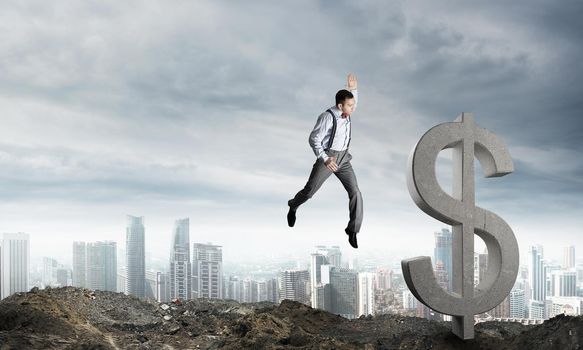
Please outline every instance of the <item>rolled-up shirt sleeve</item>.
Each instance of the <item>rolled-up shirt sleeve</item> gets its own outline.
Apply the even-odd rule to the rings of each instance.
[[[316,156],[324,161],[328,160],[328,157],[324,150],[323,141],[326,135],[331,128],[332,124],[331,116],[328,112],[323,112],[318,118],[314,128],[309,137],[309,144]]]

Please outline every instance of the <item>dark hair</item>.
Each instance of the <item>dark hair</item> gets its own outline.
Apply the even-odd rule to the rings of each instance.
[[[350,91],[343,89],[337,92],[335,97],[336,105],[336,106],[339,104],[344,104],[345,100],[348,99],[354,98],[354,96]]]

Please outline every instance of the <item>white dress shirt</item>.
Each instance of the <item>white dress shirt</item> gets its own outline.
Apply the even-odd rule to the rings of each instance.
[[[315,126],[309,137],[309,143],[316,156],[324,161],[328,160],[328,155],[324,152],[327,148],[332,131],[333,123],[332,117],[329,112],[326,111],[319,115]],[[337,123],[336,132],[334,136],[333,142],[330,148],[337,151],[347,150],[350,139],[350,133],[351,125],[350,116],[343,118],[341,117],[342,111],[336,106],[329,108],[333,113]],[[356,90],[350,90],[354,96],[355,102],[355,110],[358,102],[358,91]]]

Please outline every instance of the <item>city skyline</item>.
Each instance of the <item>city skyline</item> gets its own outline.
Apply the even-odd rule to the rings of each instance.
[[[415,300],[405,284],[404,278],[399,268],[386,268],[370,262],[361,263],[352,259],[342,258],[342,252],[338,246],[316,245],[309,257],[307,266],[299,263],[293,268],[282,266],[266,271],[259,277],[248,270],[244,273],[224,272],[222,266],[223,255],[218,245],[193,243],[193,258],[189,261],[193,266],[193,286],[199,285],[190,297],[179,297],[185,299],[202,297],[235,299],[240,302],[252,302],[269,301],[277,303],[285,299],[290,299],[352,319],[360,315],[390,313],[400,313],[437,320],[449,320],[448,316],[433,311]],[[565,247],[563,263],[551,262],[544,258],[544,246],[531,246],[529,250],[529,265],[522,267],[511,292],[497,307],[475,317],[480,322],[495,319],[511,319],[515,322],[536,323],[564,312],[568,314],[581,314],[583,307],[583,259],[576,259],[576,251],[573,246]],[[132,294],[126,288],[127,268],[119,266],[114,270],[108,261],[112,255],[115,260],[115,242],[87,242],[87,285],[90,289],[115,290],[115,285],[109,289],[105,280],[117,279],[117,292]],[[76,276],[78,271],[68,269],[54,259],[44,257],[42,275],[35,273],[32,281],[34,286],[61,286],[75,284],[66,276]],[[170,294],[169,277],[174,263],[172,257],[161,270],[147,268],[146,275],[149,291],[144,296],[168,303],[174,297]],[[443,265],[451,262],[451,255],[444,254],[444,250],[451,249],[450,230],[435,231],[434,272],[441,287],[447,290],[451,275]],[[476,253],[474,263],[474,285],[479,284],[487,267],[487,259],[482,261],[483,254]],[[183,233],[188,232],[188,218],[176,220],[179,247],[188,241]],[[28,259],[28,251],[23,251],[13,257],[17,260]],[[23,238],[29,240],[24,234],[15,235],[5,234],[2,239]],[[79,255],[79,247],[85,247],[85,242],[75,242],[71,247]],[[129,217],[135,221],[143,222],[143,218]],[[21,273],[12,276],[18,279],[23,277]],[[15,291],[22,291],[21,287],[16,287]]]
[[[306,170],[315,160],[306,140],[319,114],[333,104],[333,97],[351,71],[358,77],[359,105],[354,115],[350,148],[364,202],[364,219],[357,250],[346,253],[363,259],[375,249],[400,259],[432,254],[434,236],[444,225],[420,211],[412,201],[406,187],[406,160],[413,146],[430,127],[453,120],[462,112],[473,112],[477,123],[506,141],[516,171],[502,178],[484,179],[476,161],[476,204],[499,215],[511,226],[519,244],[523,265],[530,245],[543,244],[548,258],[561,259],[563,247],[572,245],[583,252],[583,105],[583,75],[580,19],[583,3],[533,1],[482,3],[402,1],[340,2],[305,1],[286,4],[259,2],[241,4],[206,1],[168,5],[153,2],[130,6],[114,2],[60,4],[40,2],[2,4],[1,20],[8,25],[0,33],[0,124],[0,233],[24,232],[30,235],[30,256],[71,256],[69,248],[74,241],[113,241],[125,245],[125,214],[146,218],[145,250],[165,260],[171,247],[173,221],[189,216],[191,241],[221,244],[228,259],[251,259],[255,250],[270,255],[302,254],[318,244],[347,246],[344,228],[348,219],[347,200],[337,180],[327,181],[314,198],[299,209],[295,228],[286,227],[287,200],[306,182]],[[437,164],[439,183],[451,194],[451,154],[444,151]],[[289,23],[290,12],[297,20]]]
[[[395,265],[400,264],[400,260],[415,255],[426,255],[433,256],[436,248],[433,244],[436,235],[440,235],[445,231],[451,230],[451,226],[441,225],[439,229],[432,232],[428,246],[422,249],[423,245],[419,246],[385,250],[387,257],[391,259]],[[520,252],[520,264],[526,266],[529,262],[529,251],[531,246],[545,246],[545,260],[561,263],[565,260],[566,249],[572,247],[577,251],[583,251],[583,249],[573,243],[558,245],[552,249],[538,242],[519,242]],[[197,240],[191,237],[191,249],[193,243],[217,244],[228,250],[239,251],[236,257],[228,257],[226,261],[235,262],[259,262],[267,256],[276,258],[278,254],[263,252],[251,252],[247,255],[238,249],[238,243],[221,242],[214,240]],[[289,248],[286,254],[282,254],[282,258],[300,256],[320,245],[333,245],[342,248],[346,255],[351,258],[364,257],[371,252],[382,254],[383,249],[378,247],[372,248],[364,248],[357,251],[351,250],[343,244],[337,245],[335,241],[319,241],[316,245],[303,247],[295,250]],[[172,220],[172,224],[167,235],[168,240],[164,244],[151,247],[145,246],[145,252],[151,260],[170,260],[172,248],[172,241],[176,228],[177,221],[182,220],[177,218]],[[31,260],[38,261],[45,257],[59,257],[60,261],[72,266],[74,262],[74,257],[69,248],[65,247],[60,254],[51,254],[50,251],[31,248]],[[118,251],[125,251],[125,237],[118,240],[99,237],[94,237],[92,241],[110,241],[118,243]],[[481,254],[485,252],[485,246],[476,235],[476,243],[474,251]],[[145,242],[148,242],[148,228],[146,223],[144,229]],[[34,239],[30,239],[30,246],[35,248]],[[578,261],[583,259],[582,255],[576,256]],[[125,232],[118,236],[126,236]],[[139,217],[146,221],[146,217]],[[70,241],[71,243],[82,240]],[[129,214],[123,217],[131,217]],[[184,220],[190,220],[187,216]],[[35,236],[27,233],[31,237]],[[431,261],[435,265],[436,261]]]
[[[233,259],[227,254],[224,259],[221,253],[221,259],[229,264],[246,263],[253,265],[270,262],[280,263],[294,261],[298,268],[303,264],[312,264],[314,257],[314,248],[318,254],[324,254],[328,251],[335,251],[349,261],[361,261],[358,255],[350,254],[354,251],[345,247],[333,246],[326,248],[326,242],[322,242],[310,248],[303,253],[292,252],[288,255],[282,256],[272,255],[270,260],[266,261],[264,256],[257,254],[257,260],[247,261],[239,259]],[[431,252],[427,252],[430,257],[434,268],[445,268],[446,275],[451,276],[451,271],[447,271],[447,261],[452,257],[446,253],[451,247],[451,231],[445,227],[440,230],[434,232],[434,245]],[[583,254],[577,254],[578,249],[573,245],[562,246],[561,255],[549,256],[546,247],[544,257],[539,262],[552,267],[562,266],[574,268],[583,264]],[[145,270],[150,271],[160,271],[170,273],[171,271],[167,264],[172,265],[172,254],[170,250],[166,256],[153,256],[150,251],[146,250]],[[362,261],[375,262],[376,266],[400,270],[400,261],[399,256],[391,255],[384,255],[379,251],[375,251],[376,255],[372,257],[367,257]],[[106,241],[98,239],[95,243],[73,241],[72,258],[71,262],[66,255],[57,258],[59,265],[72,268],[76,267],[75,250],[78,244],[104,244],[111,244],[116,245],[116,241]],[[542,250],[544,246],[539,244],[530,244],[527,251],[520,251],[525,255],[520,264],[521,268],[528,268],[531,263],[531,252],[534,246]],[[223,251],[223,246],[214,242],[198,242],[192,239],[187,248],[196,250],[198,246],[220,247]],[[127,251],[123,245],[117,245],[116,251],[120,257],[118,267],[126,266]],[[176,227],[182,222],[186,222],[181,231],[189,232],[189,217],[175,220],[174,231],[178,232]],[[55,258],[48,255],[35,256],[31,253],[29,258],[32,264],[39,264],[44,258]],[[487,255],[484,250],[475,250],[475,265],[478,257],[485,256],[487,262]],[[477,264],[474,278],[478,278],[479,267],[482,263]],[[139,218],[128,216],[128,219],[138,219],[142,222],[146,221],[144,217]],[[449,241],[444,241],[442,237],[449,237]],[[189,261],[194,261],[194,256]],[[165,267],[160,270],[160,265]],[[311,254],[311,258],[305,256]],[[75,280],[72,274],[73,284]],[[147,232],[146,226],[143,231]]]
[[[188,245],[189,218],[182,218],[175,221],[174,248],[164,266],[148,266],[146,261],[136,268],[137,247],[141,246],[145,230],[143,217],[128,216],[128,242],[133,248],[125,251],[127,266],[118,263],[116,241],[74,242],[71,246],[75,262],[72,269],[49,257],[44,257],[42,269],[30,263],[29,238],[25,233],[3,234],[0,247],[0,285],[4,298],[14,293],[27,291],[32,286],[41,288],[73,285],[96,290],[106,290],[148,298],[163,303],[199,298],[232,299],[241,302],[253,302],[268,301],[276,303],[289,299],[351,319],[361,315],[395,313],[437,320],[451,320],[450,316],[441,314],[418,302],[405,284],[405,278],[398,267],[387,267],[372,261],[359,261],[345,257],[338,246],[316,245],[308,257],[289,265],[264,263],[269,269],[256,271],[256,266],[248,266],[238,271],[224,271],[222,246],[193,242],[192,259],[183,257]],[[577,259],[575,246],[568,246],[563,249],[563,262],[550,261],[544,257],[544,246],[530,246],[528,266],[522,266],[509,294],[494,308],[475,316],[477,323],[495,319],[531,324],[539,323],[558,314],[579,315],[583,312],[583,259]],[[435,233],[433,258],[435,279],[442,288],[449,291],[453,273],[445,267],[452,263],[452,256],[446,252],[452,249],[451,231],[444,229]],[[480,285],[488,268],[487,254],[474,253],[474,286]],[[192,280],[192,294],[174,291],[172,286],[187,287]],[[145,270],[140,283],[136,277],[138,269]],[[183,263],[192,264],[191,274]]]

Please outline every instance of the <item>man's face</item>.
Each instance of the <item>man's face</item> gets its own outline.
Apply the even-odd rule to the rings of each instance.
[[[342,113],[346,115],[350,115],[353,113],[355,105],[355,99],[353,98],[349,98],[351,99],[346,99],[343,104],[339,104],[338,107],[342,112]]]

